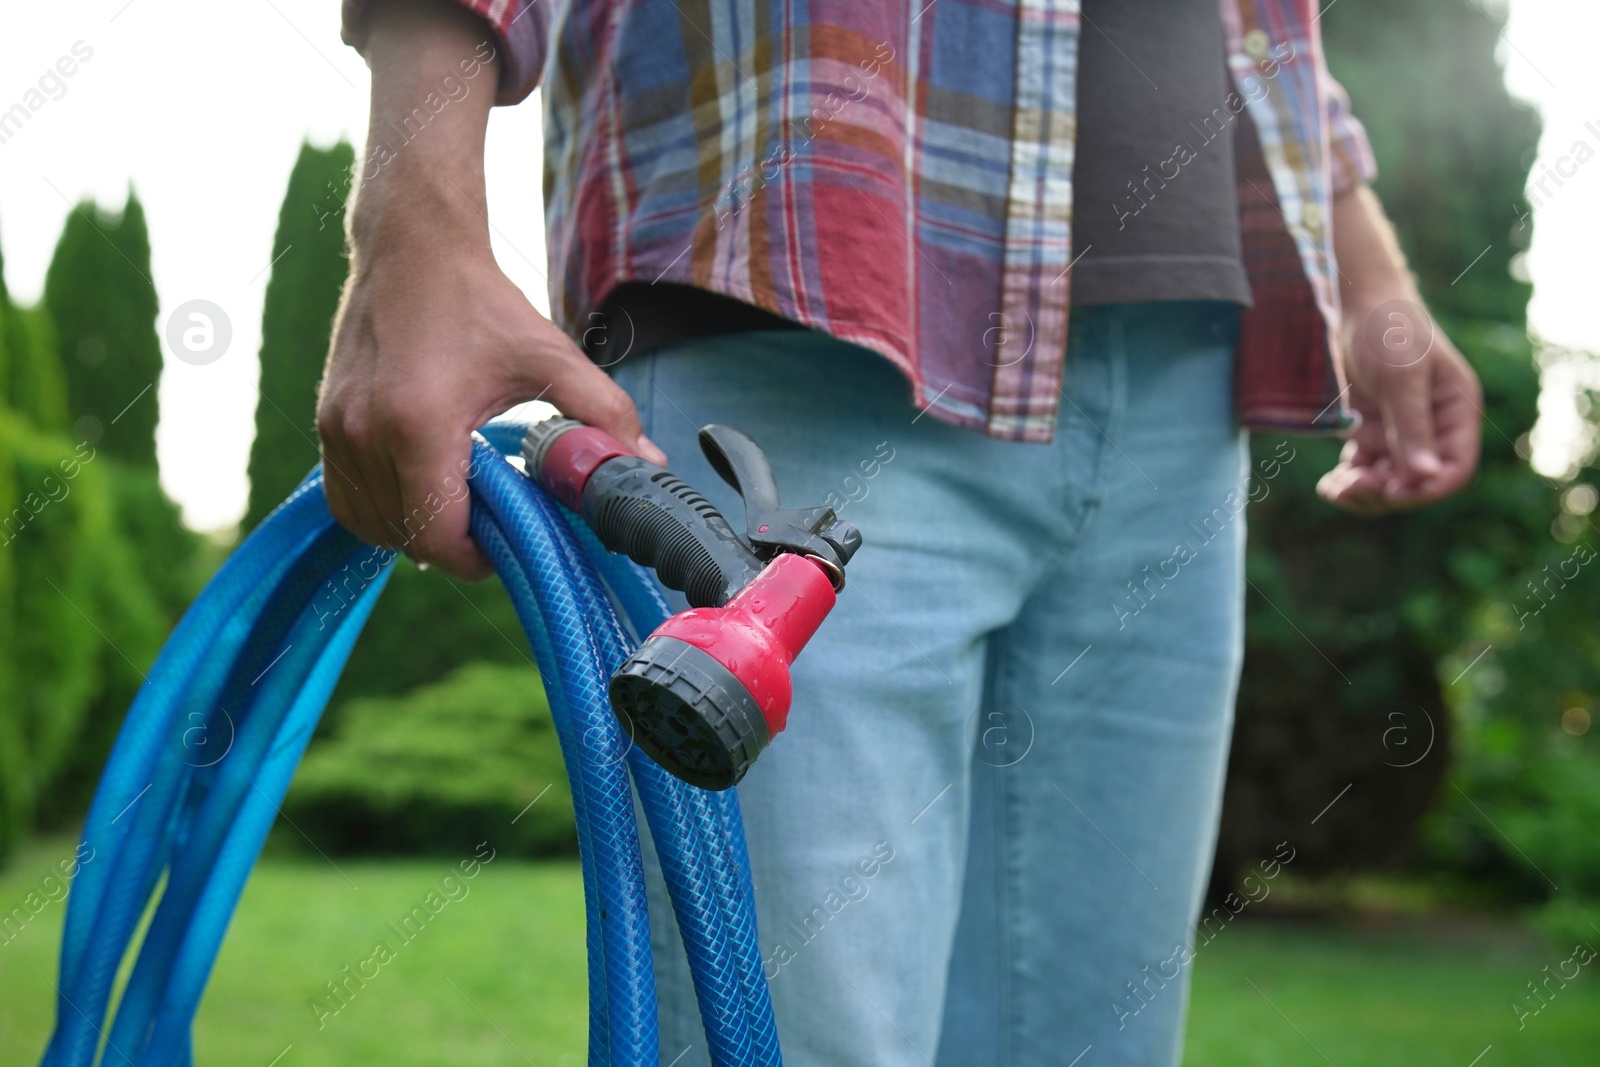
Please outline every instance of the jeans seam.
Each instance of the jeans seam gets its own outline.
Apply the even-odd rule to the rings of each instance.
[[[1020,927],[1022,910],[1015,906],[1023,875],[1019,863],[1020,852],[1013,837],[1020,824],[1015,810],[1018,803],[1010,767],[991,766],[989,773],[997,776],[998,798],[993,810],[1000,825],[993,829],[999,854],[998,867],[1000,872],[996,929],[1000,942],[998,952],[1000,959],[998,988],[995,995],[1001,1007],[1001,1024],[998,1028],[999,1047],[996,1051],[996,1067],[1005,1067],[1014,1062],[1015,1050],[1022,1045],[1022,1032],[1026,1022],[1017,991],[1023,987],[1016,976],[1018,947],[1024,944]],[[986,703],[989,708],[1003,708],[1012,682],[1015,659],[1011,638],[1006,630],[991,636],[992,672]]]
[[[1102,342],[1106,353],[1109,399],[1104,427],[1096,427],[1088,413],[1080,411],[1071,403],[1072,417],[1081,418],[1089,428],[1097,430],[1089,477],[1082,493],[1083,507],[1075,525],[1058,543],[1039,568],[1037,577],[1046,574],[1064,562],[1091,532],[1102,507],[1105,492],[1107,453],[1115,450],[1114,440],[1121,428],[1126,407],[1126,333],[1121,311],[1108,314],[1107,335]]]

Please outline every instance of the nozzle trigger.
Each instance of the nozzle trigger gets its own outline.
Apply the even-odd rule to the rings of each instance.
[[[720,477],[740,494],[745,506],[745,539],[755,555],[767,561],[784,552],[813,556],[824,562],[838,576],[835,584],[842,587],[843,569],[862,542],[858,528],[838,518],[833,508],[827,505],[803,509],[781,508],[776,482],[770,464],[762,449],[747,435],[727,425],[709,424],[699,431],[698,439],[707,460]]]

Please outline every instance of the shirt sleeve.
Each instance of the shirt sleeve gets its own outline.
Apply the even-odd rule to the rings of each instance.
[[[1335,197],[1358,185],[1371,183],[1378,173],[1375,157],[1364,126],[1352,112],[1347,92],[1324,67],[1322,74],[1324,92],[1327,102],[1327,119],[1330,143],[1330,164],[1333,193]]]
[[[456,0],[460,5],[484,18],[496,37],[495,45],[501,64],[496,104],[515,104],[527,97],[539,83],[545,63],[552,5],[558,0]],[[366,15],[373,0],[342,0],[341,36],[345,43],[364,52],[367,34]]]

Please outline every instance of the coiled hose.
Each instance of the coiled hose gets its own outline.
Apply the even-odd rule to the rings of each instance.
[[[215,576],[175,629],[127,715],[86,820],[82,842],[95,858],[81,867],[68,901],[59,972],[56,1028],[42,1059],[42,1067],[88,1067],[97,1063],[155,1067],[192,1064],[192,1021],[241,892],[343,666],[392,569],[394,554],[362,544],[332,521],[318,468],[251,534]],[[528,431],[528,423],[504,418],[473,435],[470,532],[502,578],[524,627],[544,682],[571,784],[585,894],[589,972],[589,1064],[634,1066],[660,1063],[650,933],[634,801],[645,814],[685,945],[713,1064],[759,1067],[782,1064],[757,941],[753,894],[736,794],[700,790],[669,775],[629,742],[607,704],[606,681],[637,644],[671,612],[649,572],[606,550],[579,517],[551,500],[510,462]],[[105,1025],[119,968],[163,876],[164,885],[109,1027]]]

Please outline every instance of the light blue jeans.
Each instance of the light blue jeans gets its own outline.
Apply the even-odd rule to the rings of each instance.
[[[813,332],[750,332],[628,357],[615,371],[674,468],[742,527],[740,503],[712,472],[694,441],[699,425],[721,421],[747,430],[768,452],[786,505],[834,504],[865,536],[837,607],[795,665],[792,716],[739,788],[749,840],[763,954],[786,1061],[792,1067],[1166,1066],[1179,1058],[1190,968],[1184,961],[1211,864],[1241,654],[1246,436],[1233,422],[1230,375],[1238,312],[1232,303],[1172,302],[1077,309],[1072,316],[1065,395],[1053,444],[1003,442],[917,414],[896,371],[878,356]],[[675,928],[657,878],[652,894],[665,1066],[706,1063],[705,1043]]]

